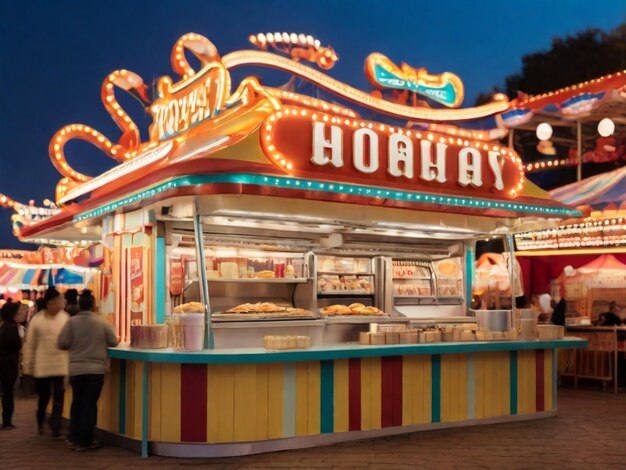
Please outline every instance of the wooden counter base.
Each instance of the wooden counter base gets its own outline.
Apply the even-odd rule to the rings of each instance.
[[[142,454],[194,457],[231,456],[315,446],[351,440],[448,427],[482,424],[548,417],[556,414],[556,347],[584,347],[585,341],[570,339],[550,342],[502,342],[500,352],[493,342],[482,352],[482,343],[461,345],[457,354],[450,343],[439,345],[404,345],[400,347],[326,347],[307,352],[306,361],[301,350],[280,356],[281,362],[265,362],[268,358],[277,359],[276,353],[241,356],[240,363],[231,362],[233,352],[208,351],[197,355],[206,358],[206,363],[156,362],[158,353],[145,353],[121,349],[111,350],[110,356],[131,356],[141,360],[113,358],[99,405],[98,428],[142,446]],[[162,359],[171,360],[177,353],[163,352]],[[180,359],[185,362],[190,356],[182,352]],[[327,358],[332,350],[337,359]],[[313,359],[320,353],[324,359]]]

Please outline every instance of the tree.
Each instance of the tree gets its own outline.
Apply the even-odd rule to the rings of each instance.
[[[505,80],[505,87],[506,93],[511,99],[516,97],[518,91],[533,95],[539,94],[551,91],[594,78],[626,69],[626,21],[608,33],[597,29],[588,29],[564,38],[556,37],[552,40],[552,47],[547,51],[540,51],[522,56],[522,72],[507,76]],[[490,95],[480,93],[477,98],[477,104],[485,102]]]

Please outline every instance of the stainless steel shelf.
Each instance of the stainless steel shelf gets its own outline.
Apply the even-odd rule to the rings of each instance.
[[[336,272],[322,271],[318,271],[317,274],[320,275],[327,275],[348,276],[374,276],[374,274],[373,273],[363,272],[353,272],[355,273],[347,272]]]
[[[372,292],[368,293],[362,291],[340,291],[336,292],[318,292],[318,297],[342,297],[349,296],[353,297],[358,296],[373,296],[376,294]]]
[[[306,283],[313,279],[301,278],[251,278],[229,279],[223,279],[208,279],[208,283],[268,283],[285,284]]]

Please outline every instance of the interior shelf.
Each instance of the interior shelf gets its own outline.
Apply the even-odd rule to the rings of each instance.
[[[219,278],[217,279],[208,279],[208,283],[272,283],[287,284],[302,283],[306,283],[310,280],[306,278],[243,278],[225,279]]]

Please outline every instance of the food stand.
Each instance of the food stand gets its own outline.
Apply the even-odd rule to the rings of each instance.
[[[466,316],[472,276],[474,242],[524,216],[575,217],[577,211],[558,205],[525,179],[517,154],[452,125],[440,133],[407,129],[387,122],[388,118],[458,121],[493,114],[507,105],[498,102],[466,109],[439,109],[410,106],[361,92],[299,62],[302,58],[329,69],[337,55],[306,35],[256,35],[252,42],[262,45],[290,42],[289,58],[265,51],[237,51],[220,58],[211,42],[196,33],[183,36],[174,46],[171,60],[180,82],[163,76],[149,108],[153,116],[149,142],[141,143],[137,127],[114,99],[115,85],[147,99],[142,78],[125,69],[108,75],[103,85],[103,102],[125,134],[117,145],[92,128],[80,124],[68,125],[55,134],[49,147],[52,160],[64,177],[56,188],[61,212],[21,231],[24,240],[57,239],[80,230],[98,230],[110,261],[110,302],[103,302],[101,313],[113,323],[124,345],[110,349],[111,367],[99,405],[98,428],[110,438],[155,454],[192,457],[237,455],[303,447],[428,429],[553,416],[556,412],[555,352],[559,347],[582,347],[585,342],[574,338],[546,341],[475,341],[476,319]],[[303,77],[349,102],[380,114],[382,121],[364,120],[348,106],[262,85],[249,77],[231,95],[229,69],[245,65],[266,65]],[[204,313],[204,350],[192,351],[129,348],[134,332],[170,321],[174,312]],[[409,76],[382,55],[368,57],[368,71],[383,84],[390,76],[437,98],[446,106],[458,106],[459,83],[445,74]],[[93,179],[77,172],[65,161],[64,144],[74,138],[90,141],[121,163]],[[433,325],[458,324],[461,341],[437,342],[444,334]],[[196,72],[184,58],[186,49],[199,57],[202,69]],[[425,344],[398,344],[402,338],[424,339]]]

